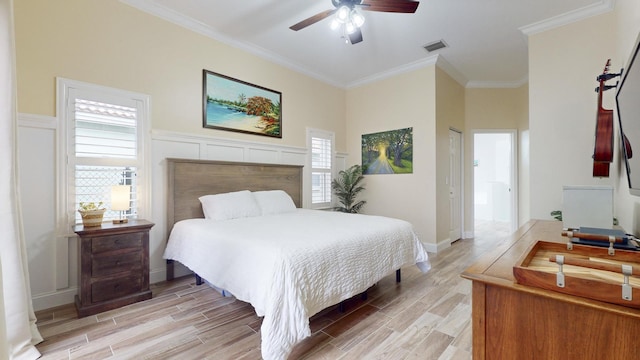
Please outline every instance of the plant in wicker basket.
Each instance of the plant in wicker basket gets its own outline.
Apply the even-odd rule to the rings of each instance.
[[[104,213],[107,209],[103,206],[103,202],[96,203],[92,202],[85,203],[80,201],[78,212],[80,213],[83,223],[84,227],[99,226],[102,224]]]

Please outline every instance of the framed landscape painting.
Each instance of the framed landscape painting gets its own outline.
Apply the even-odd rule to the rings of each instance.
[[[413,140],[412,127],[389,131],[362,135],[362,162],[363,174],[390,174],[413,173]]]
[[[281,117],[282,103],[282,93],[207,70],[203,70],[203,127],[231,131],[282,138],[282,121]]]

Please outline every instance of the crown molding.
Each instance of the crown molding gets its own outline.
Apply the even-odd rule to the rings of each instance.
[[[157,4],[150,0],[119,0],[123,3],[139,10],[220,42],[315,79],[335,87],[346,89],[357,87],[435,64],[466,88],[516,88],[528,83],[528,76],[514,82],[494,82],[470,81],[443,57],[438,54],[406,64],[348,83],[341,83],[314,72],[279,55],[248,43],[235,40],[203,23],[185,16],[166,7]],[[615,0],[602,0],[597,3],[519,28],[524,35],[526,43],[529,36],[578,21],[612,11],[615,7]]]
[[[437,66],[439,67],[460,84],[465,88],[468,84],[469,80],[452,65],[447,61],[445,57],[441,55],[436,55],[438,56],[437,61]]]
[[[602,0],[598,3],[594,4],[559,15],[545,20],[521,27],[519,29],[524,35],[529,36],[582,20],[591,17],[603,14],[614,10],[615,6],[615,0]]]
[[[423,68],[430,65],[435,65],[438,59],[438,55],[434,55],[427,58],[403,65],[369,76],[348,84],[346,87],[348,88],[352,88],[375,82],[398,75],[404,73]]]

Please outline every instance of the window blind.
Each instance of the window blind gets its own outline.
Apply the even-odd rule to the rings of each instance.
[[[311,138],[311,160],[312,204],[318,205],[319,204],[330,204],[332,192],[331,188],[332,172],[332,140],[329,138],[314,137]]]
[[[136,134],[137,122],[136,109],[128,107],[80,99],[76,99],[75,104],[75,157],[105,157],[135,159],[137,154],[137,141]]]

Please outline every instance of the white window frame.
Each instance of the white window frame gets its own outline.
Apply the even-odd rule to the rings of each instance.
[[[76,165],[71,122],[75,120],[73,98],[98,99],[106,103],[118,103],[126,98],[137,110],[137,163],[140,164],[136,167],[138,188],[137,194],[138,218],[151,218],[151,179],[150,152],[150,99],[148,95],[63,78],[57,78],[57,93],[58,141],[57,192],[56,200],[57,208],[56,214],[57,232],[70,236],[72,227],[75,223],[75,198],[72,198],[70,189],[75,185],[75,179],[72,175]],[[104,159],[97,161],[91,165],[120,165],[117,160]]]
[[[321,170],[312,168],[312,158],[313,154],[312,143],[312,138],[321,138],[330,140],[331,144],[330,157],[331,155],[331,166],[328,172],[332,181],[335,176],[336,163],[335,144],[335,132],[311,128],[307,128],[307,139],[308,157],[307,176],[309,180],[309,204],[312,209],[326,209],[332,207],[334,202],[334,197],[330,188],[329,191],[331,192],[331,199],[329,202],[313,203],[313,195],[312,197],[313,188],[312,173],[316,170]],[[328,185],[330,187],[330,181]]]

